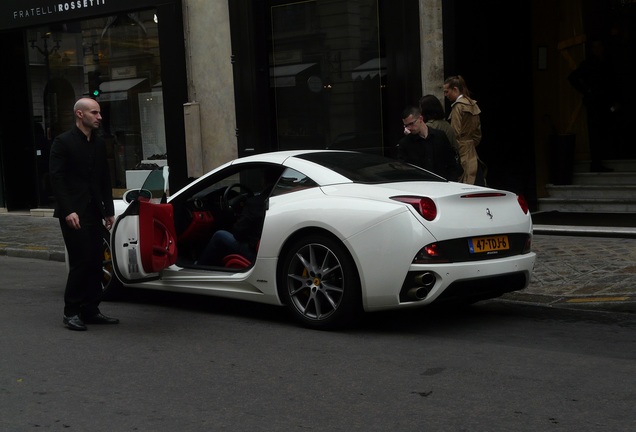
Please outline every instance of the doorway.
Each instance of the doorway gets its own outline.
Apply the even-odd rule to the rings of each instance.
[[[240,157],[255,152],[289,149],[320,148],[355,149],[389,154],[402,136],[400,113],[406,105],[416,103],[422,95],[419,42],[419,16],[411,12],[418,9],[418,0],[363,0],[359,2],[311,0],[306,1],[265,0],[241,3],[241,8],[230,2],[230,14],[234,68],[237,133]],[[250,75],[244,71],[256,71]]]

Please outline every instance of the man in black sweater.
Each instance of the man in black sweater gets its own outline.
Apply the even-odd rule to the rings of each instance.
[[[95,133],[100,126],[102,118],[99,104],[95,100],[88,98],[81,98],[74,105],[75,125],[68,131],[56,136],[51,148],[49,168],[52,188],[56,201],[54,216],[59,218],[61,229],[69,259],[69,271],[64,296],[64,311],[63,322],[70,330],[86,330],[86,323],[107,324],[116,324],[120,320],[102,315],[98,307],[101,300],[102,256],[102,246],[104,225],[109,231],[114,223],[114,207],[111,181],[104,140]]]
[[[407,107],[402,114],[403,123],[406,135],[398,142],[398,159],[425,169],[452,181],[457,181],[462,172],[461,167],[456,159],[450,143],[444,132],[427,126],[419,108],[415,107]]]

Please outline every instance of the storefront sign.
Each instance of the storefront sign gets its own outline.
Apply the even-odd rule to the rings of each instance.
[[[1,0],[0,5],[0,30],[29,27],[39,25],[73,20],[102,15],[108,15],[131,10],[131,0]],[[161,0],[136,0],[133,5],[137,10],[155,6]]]

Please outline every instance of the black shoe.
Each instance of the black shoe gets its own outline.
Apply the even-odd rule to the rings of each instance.
[[[99,313],[93,315],[89,317],[84,317],[84,322],[92,324],[117,324],[119,323],[119,319],[106,316],[101,313],[97,312]]]
[[[75,315],[69,316],[64,315],[63,320],[63,322],[67,327],[68,328],[72,330],[83,331],[87,330],[87,328],[85,324],[82,320],[79,315]]]

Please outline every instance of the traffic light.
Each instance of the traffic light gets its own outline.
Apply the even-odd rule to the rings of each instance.
[[[94,71],[88,72],[89,96],[96,97],[100,96],[101,92],[100,86],[103,81],[101,78],[101,74],[98,70]]]

